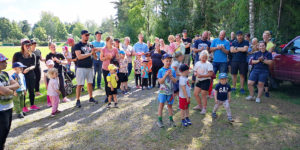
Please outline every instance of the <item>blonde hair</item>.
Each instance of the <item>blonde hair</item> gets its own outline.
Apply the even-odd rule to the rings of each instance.
[[[50,68],[47,73],[47,77],[49,78],[53,78],[53,77],[55,73],[58,74],[58,70],[55,68]]]
[[[263,34],[265,34],[270,35],[270,31],[266,30],[266,32],[265,30]]]
[[[199,58],[201,59],[203,55],[204,57],[206,55],[207,56],[207,60],[208,62],[209,54],[207,50],[203,50],[200,54]]]
[[[168,38],[169,41],[175,41],[175,39],[174,35],[169,35]]]

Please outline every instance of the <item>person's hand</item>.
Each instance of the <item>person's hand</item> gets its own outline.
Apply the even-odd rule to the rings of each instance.
[[[225,50],[225,48],[223,44],[221,47],[222,50]]]
[[[55,62],[59,63],[59,61],[56,57],[52,57],[52,60]]]
[[[27,95],[27,91],[25,89],[24,94],[25,97]],[[46,89],[47,89],[47,88],[46,87]]]
[[[96,51],[96,48],[92,48],[91,54],[94,55]]]
[[[257,59],[261,62],[263,62],[264,58],[262,56]]]
[[[220,49],[223,48],[219,45],[218,44],[216,48],[218,49]]]
[[[216,98],[215,100],[215,104],[218,104],[218,100]]]
[[[14,96],[18,96],[16,91],[14,91]]]
[[[25,68],[27,69],[24,69],[23,73],[26,74],[29,72],[29,68]]]
[[[111,54],[107,54],[106,57],[106,59],[111,60],[112,59],[112,55]]]
[[[111,87],[111,91],[114,91],[114,88]]]
[[[203,45],[200,49],[200,51],[204,50],[204,49]]]
[[[56,92],[59,94],[61,94],[61,92],[59,91]]]
[[[199,73],[198,78],[202,78],[202,74],[201,76]]]
[[[231,99],[228,99],[228,103],[232,102],[231,101]]]

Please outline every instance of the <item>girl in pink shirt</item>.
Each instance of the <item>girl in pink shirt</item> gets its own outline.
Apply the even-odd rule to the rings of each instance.
[[[175,42],[174,43],[175,39],[174,35],[169,35],[168,40],[170,43],[170,45],[169,45],[167,53],[171,55],[173,55],[173,54],[175,51],[176,47],[176,43]]]
[[[50,98],[50,99],[52,106],[52,111],[51,116],[54,116],[61,111],[58,110],[58,105],[60,100],[59,98],[60,92],[59,88],[58,71],[56,68],[50,68],[47,73],[49,80],[50,78],[47,88],[47,94]]]

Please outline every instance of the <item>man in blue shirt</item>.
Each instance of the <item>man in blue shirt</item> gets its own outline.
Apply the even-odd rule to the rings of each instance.
[[[243,94],[245,93],[244,87],[244,83],[245,77],[247,74],[248,68],[247,59],[247,55],[249,44],[249,42],[245,40],[244,41],[243,32],[239,31],[236,33],[237,39],[232,44],[230,51],[232,54],[231,70],[233,87],[232,90],[233,91],[237,90],[236,89],[237,75],[239,71],[240,77],[240,93]]]
[[[134,53],[135,56],[135,53],[139,53],[140,52],[145,54],[145,53],[149,51],[149,49],[146,43],[143,42],[144,38],[143,34],[141,32],[138,36],[139,41],[135,44],[134,45],[133,47]],[[143,57],[144,58],[145,58],[144,54]]]
[[[96,31],[95,34],[96,40],[91,43],[96,49],[97,52],[96,53],[97,56],[96,59],[93,60],[94,69],[94,73],[95,71],[92,87],[93,85],[93,89],[95,89],[96,83],[96,74],[97,76],[97,85],[98,89],[101,89],[101,82],[102,66],[102,61],[100,59],[100,53],[101,49],[99,49],[105,47],[105,42],[101,40],[102,32],[100,31]]]
[[[229,41],[225,40],[226,31],[222,30],[219,35],[219,38],[214,39],[211,46],[210,50],[214,53],[213,66],[214,73],[217,74],[218,70],[221,73],[227,73],[227,66],[228,68],[227,61],[227,54],[228,54],[230,49],[230,45]]]

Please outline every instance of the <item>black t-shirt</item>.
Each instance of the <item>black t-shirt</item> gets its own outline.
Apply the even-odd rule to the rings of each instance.
[[[164,66],[162,65],[164,65],[162,61],[162,57],[166,52],[165,51],[161,51],[161,54],[157,53],[154,52],[156,51],[152,51],[151,54],[152,64],[153,68],[160,68]]]
[[[40,65],[41,51],[38,49],[36,49],[33,53],[35,54],[36,58],[36,66],[39,67]]]
[[[21,62],[22,64],[26,66],[24,69],[27,69],[28,67],[35,66],[36,60],[35,54],[33,52],[32,55],[30,57],[26,58],[25,58],[21,52],[16,52],[13,57],[13,63],[17,62]],[[33,76],[31,75],[35,76],[34,70],[31,70],[27,73],[23,75],[28,76]]]
[[[79,42],[74,46],[75,52],[78,51],[82,52],[80,53],[82,54],[86,54],[91,53],[93,47],[94,46],[88,43],[82,43],[81,41]],[[89,57],[86,57],[88,58],[82,59],[77,61],[77,67],[82,68],[92,68],[93,64],[93,56]]]
[[[55,57],[60,60],[63,61],[61,60],[65,60],[65,58],[63,54],[59,53],[56,52],[55,54],[51,53],[49,53],[46,57],[46,61]],[[62,65],[58,63],[55,61],[54,62],[54,66],[57,70],[58,68],[58,73],[62,73]]]
[[[72,59],[76,59],[77,58],[75,52],[75,46],[73,46],[72,45],[71,50]],[[77,61],[74,61],[75,66],[77,66]]]
[[[247,53],[249,52],[245,51],[247,52],[242,52],[232,53],[232,62],[247,62]],[[231,47],[235,47],[240,48],[240,47],[249,46],[249,42],[245,40],[244,40],[241,42],[240,43],[236,40],[234,41],[233,42]]]
[[[192,41],[192,39],[188,37],[186,39],[182,38],[184,45],[186,45],[190,43],[191,45]],[[189,47],[185,49],[185,54],[190,54],[190,48],[192,46],[190,45],[190,47]]]
[[[224,85],[220,83],[218,83],[215,88],[215,89],[217,92],[217,100],[223,101],[228,100],[228,92],[232,91],[231,90],[231,88],[229,84],[227,83]]]

